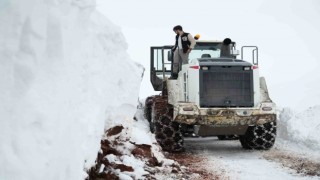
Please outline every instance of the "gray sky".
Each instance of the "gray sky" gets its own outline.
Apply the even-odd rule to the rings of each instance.
[[[219,40],[229,37],[237,42],[238,47],[245,45],[258,45],[260,52],[260,69],[261,75],[266,77],[272,99],[280,106],[288,106],[294,108],[305,108],[315,105],[320,105],[320,75],[319,71],[320,65],[319,53],[317,53],[320,40],[320,0],[306,0],[302,1],[292,0],[227,0],[223,1],[213,0],[201,0],[197,1],[187,0],[163,0],[159,1],[149,0],[134,1],[130,0],[119,0],[115,1],[103,0],[97,0],[97,8],[113,22],[120,26],[127,40],[129,47],[128,51],[132,58],[146,67],[146,74],[142,83],[140,96],[145,97],[153,93],[149,78],[149,47],[155,45],[166,45],[173,44],[174,40],[173,26],[179,24],[183,26],[186,31],[194,35],[198,33],[202,35],[200,39]]]

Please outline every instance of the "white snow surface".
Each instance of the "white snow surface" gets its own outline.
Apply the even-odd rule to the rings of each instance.
[[[320,105],[318,106],[310,107],[310,108],[300,113],[296,113],[292,110],[288,108],[285,108],[281,111],[278,123],[278,137],[284,140],[288,141],[297,145],[306,147],[314,151],[320,151],[320,141],[319,137],[320,133]]]
[[[0,4],[0,161],[0,179],[11,180],[50,180],[83,179],[85,175],[84,169],[93,164],[100,146],[100,141],[105,129],[117,124],[130,126],[135,112],[143,68],[131,60],[127,53],[127,45],[120,29],[95,10],[95,0],[2,0]]]

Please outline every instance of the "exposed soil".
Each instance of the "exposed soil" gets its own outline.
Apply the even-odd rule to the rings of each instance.
[[[101,141],[101,151],[97,154],[96,164],[88,170],[88,176],[85,180],[116,180],[120,179],[120,172],[126,172],[124,173],[134,172],[135,167],[126,165],[123,161],[121,157],[126,156],[133,155],[137,159],[144,163],[144,170],[150,173],[145,175],[144,175],[143,179],[154,180],[158,177],[163,178],[169,177],[175,179],[186,179],[187,173],[181,168],[179,164],[175,162],[171,164],[166,164],[162,161],[159,161],[152,150],[152,146],[145,144],[139,144],[139,145],[129,141],[127,138],[127,130],[121,126],[116,126],[106,131],[106,135]],[[107,157],[107,156],[111,155],[117,161],[113,160],[109,161]],[[131,178],[133,179],[137,179],[132,173]]]
[[[225,176],[221,176],[220,174],[216,174],[209,169],[207,163],[208,161],[206,157],[190,153],[191,152],[186,152],[182,153],[172,153],[166,154],[167,158],[172,159],[178,162],[182,167],[186,167],[185,172],[187,174],[186,179],[195,180],[201,179],[204,180],[215,180],[226,179]]]
[[[320,178],[320,163],[318,159],[318,161],[309,159],[310,158],[303,157],[303,155],[300,155],[292,152],[288,152],[276,150],[272,150],[265,154],[264,157],[268,160],[277,162],[282,164],[282,166],[295,170],[297,173],[309,176],[319,176]]]

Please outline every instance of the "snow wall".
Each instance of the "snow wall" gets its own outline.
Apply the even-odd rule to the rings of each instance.
[[[285,108],[281,111],[278,122],[278,136],[283,139],[294,143],[297,145],[301,145],[315,151],[319,152],[320,148],[320,141],[319,137],[320,133],[320,105],[311,107],[304,111],[297,113],[293,111],[293,110],[289,108]]]
[[[50,180],[82,179],[86,176],[84,169],[94,164],[95,158],[99,149],[101,137],[105,129],[118,124],[131,125],[136,108],[143,68],[131,60],[127,53],[127,45],[120,29],[96,11],[95,0],[0,0],[0,7],[0,166],[0,179],[11,180],[41,180],[45,179]]]

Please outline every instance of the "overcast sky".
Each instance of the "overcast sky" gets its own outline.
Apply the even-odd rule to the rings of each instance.
[[[121,28],[127,40],[129,47],[128,51],[132,58],[146,67],[146,73],[142,83],[140,96],[145,97],[153,93],[149,78],[149,47],[155,45],[168,45],[173,44],[174,40],[173,26],[179,24],[183,26],[185,31],[194,35],[198,33],[201,34],[201,39],[212,40],[221,40],[228,36],[235,41],[239,47],[243,45],[258,45],[260,52],[260,69],[261,75],[266,77],[271,97],[279,106],[295,108],[307,108],[314,105],[320,105],[320,61],[319,57],[320,27],[320,0],[306,0],[302,1],[292,0],[198,0],[163,0],[159,1],[151,0],[119,0],[115,1],[103,0],[97,0],[97,9]]]

